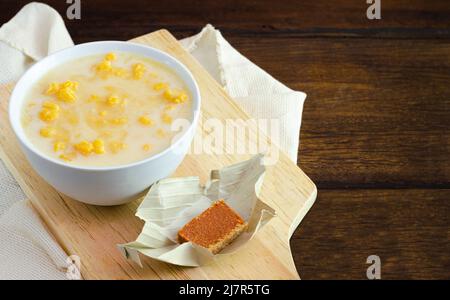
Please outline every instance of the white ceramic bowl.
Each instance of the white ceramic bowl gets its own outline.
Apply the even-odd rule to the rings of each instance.
[[[9,116],[12,127],[28,160],[34,169],[50,184],[56,189],[66,195],[81,202],[97,205],[116,205],[125,203],[133,199],[156,181],[170,175],[182,161],[190,146],[199,117],[201,99],[198,86],[194,78],[187,68],[172,56],[153,48],[127,42],[107,41],[82,44],[60,51],[49,56],[36,63],[24,74],[16,85],[11,96],[9,106]],[[191,92],[193,108],[190,127],[168,148],[146,159],[125,165],[106,167],[94,167],[74,166],[52,158],[38,150],[27,138],[21,124],[21,112],[27,91],[45,74],[56,66],[68,61],[85,56],[106,52],[117,51],[129,52],[151,58],[168,66],[178,74]]]

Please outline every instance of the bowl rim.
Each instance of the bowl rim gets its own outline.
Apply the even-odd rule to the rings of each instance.
[[[190,132],[195,129],[200,115],[201,101],[201,96],[197,81],[193,75],[187,67],[177,59],[168,53],[150,46],[133,42],[108,40],[106,41],[97,41],[78,44],[74,46],[57,51],[40,60],[30,67],[20,78],[17,82],[10,96],[8,106],[8,111],[9,121],[16,137],[26,148],[39,157],[54,164],[67,168],[84,171],[109,171],[126,169],[141,165],[157,159],[166,154],[178,146]],[[22,126],[20,120],[14,120],[12,115],[13,99],[17,97],[18,90],[24,85],[28,75],[33,70],[45,64],[56,56],[64,52],[77,51],[73,49],[84,47],[93,47],[100,44],[117,44],[130,46],[152,51],[169,59],[182,70],[193,83],[193,88],[192,93],[194,105],[192,109],[193,117],[189,126],[176,141],[163,150],[151,156],[131,163],[108,166],[92,166],[72,165],[51,157],[37,149],[29,140],[23,132],[23,138],[18,131],[18,127]],[[135,53],[135,54],[145,56],[164,64],[164,62],[158,60],[148,54]],[[133,49],[127,50],[116,50],[119,51],[133,53]],[[55,67],[61,65],[57,63]],[[31,85],[27,87],[28,91]],[[182,80],[187,84],[186,80]],[[70,59],[65,61],[67,63]]]

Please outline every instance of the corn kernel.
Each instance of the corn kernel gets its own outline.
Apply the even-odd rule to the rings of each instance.
[[[159,91],[163,89],[167,89],[168,88],[168,84],[167,83],[159,82],[161,83],[157,83],[153,85],[153,89],[156,91]]]
[[[133,77],[135,79],[141,79],[146,69],[144,65],[140,63],[139,63],[132,65]]]
[[[47,122],[51,122],[58,118],[59,114],[59,112],[55,110],[52,110],[44,108],[44,109],[40,111],[39,116],[42,121]]]
[[[97,139],[93,141],[93,144],[94,148],[100,148],[104,146],[104,144],[103,140],[99,139]]]
[[[45,127],[40,129],[40,135],[47,138],[50,137],[54,136],[56,133],[56,129],[51,127]]]
[[[57,152],[65,149],[66,148],[66,144],[63,142],[56,142],[54,145],[54,151]]]
[[[94,148],[94,152],[97,154],[101,154],[105,153],[104,147],[100,148]]]
[[[167,104],[164,109],[166,111],[171,111],[175,109],[177,107],[173,104]]]
[[[101,115],[103,117],[107,115],[107,111],[101,111],[98,113],[100,117]]]
[[[108,97],[108,100],[107,98],[106,103],[110,106],[114,106],[120,103],[121,102],[119,97],[117,96],[111,95],[113,96]]]
[[[109,61],[113,61],[116,60],[117,56],[116,58],[116,54],[111,52],[112,53],[107,53],[105,56],[105,60]]]
[[[105,151],[104,147],[104,143],[103,140],[99,139],[95,139],[97,140],[94,140],[92,144],[93,144],[93,151],[97,154],[103,154]]]
[[[57,112],[59,112],[60,108],[58,104],[48,101],[44,101],[46,102],[43,102],[42,107],[46,109],[53,110]]]
[[[85,156],[86,156],[90,155],[94,148],[92,144],[93,143],[91,143],[87,141],[82,141],[79,143],[74,145],[75,150],[76,150],[81,154]]]
[[[49,86],[46,91],[45,94],[50,95],[52,95],[58,92],[59,88],[59,85],[56,83],[50,83]]]
[[[72,157],[68,155],[64,154],[60,154],[59,157],[61,159],[65,161],[72,161]]]
[[[111,62],[112,61],[105,60],[103,61],[97,65],[96,64],[96,69],[98,72],[103,71],[110,71],[112,69]]]
[[[180,93],[174,100],[175,103],[184,103],[188,98],[187,94],[184,93]]]
[[[67,81],[62,84],[62,88],[70,88],[74,90],[77,90],[78,88],[78,82],[74,81],[69,81],[71,80]]]
[[[149,117],[145,116],[140,116],[138,120],[141,124],[146,126],[150,126],[154,124],[153,119],[152,121]]]
[[[125,117],[118,117],[120,118],[115,118],[110,120],[109,122],[114,125],[122,125],[127,123],[128,121],[129,120]]]
[[[58,101],[59,100],[66,102],[73,102],[75,99],[76,98],[75,93],[73,88],[69,87],[64,87],[58,90],[57,94]]]
[[[172,122],[172,117],[169,115],[165,113],[163,113],[161,117],[163,122],[167,124],[171,124]]]
[[[75,94],[75,92],[78,88],[78,82],[69,80],[59,84],[55,83],[51,83],[45,93],[48,95],[56,95],[57,99],[62,101],[71,102],[76,99]]]
[[[126,71],[122,68],[114,68],[113,70],[113,74],[116,76],[120,77],[124,77],[126,73]]]
[[[151,145],[149,144],[144,144],[142,147],[143,150],[145,151],[149,151],[151,149]]]
[[[133,66],[133,71],[143,71],[145,70],[145,66],[143,64],[139,63],[135,64]]]
[[[115,153],[119,152],[121,150],[126,148],[128,146],[124,143],[122,142],[112,142],[111,144],[110,142],[110,147],[112,152]]]
[[[163,94],[164,98],[168,100],[172,100],[174,96],[173,92],[169,89],[166,89]]]

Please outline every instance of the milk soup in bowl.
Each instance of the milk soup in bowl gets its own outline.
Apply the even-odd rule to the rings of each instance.
[[[31,165],[42,177],[59,191],[79,201],[100,205],[117,205],[133,199],[157,180],[169,176],[181,162],[188,149],[194,133],[200,109],[200,94],[195,80],[186,67],[168,54],[146,46],[124,42],[95,42],[79,45],[56,53],[40,61],[27,71],[17,84],[11,96],[9,110],[12,127]],[[185,120],[184,126],[176,126],[178,120]]]

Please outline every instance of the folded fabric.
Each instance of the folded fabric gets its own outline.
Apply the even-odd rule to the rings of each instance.
[[[219,31],[214,29],[211,25],[207,25],[198,35],[179,41],[227,91],[250,116],[256,119],[277,119],[280,123],[280,140],[275,142],[296,162],[303,103],[306,95],[288,88],[239,53],[224,39]],[[24,195],[3,164],[0,164],[0,237],[2,243],[0,247],[0,279],[61,279],[66,278],[65,270],[67,257],[65,253],[48,233],[33,210],[23,201]],[[60,15],[49,6],[39,3],[29,3],[14,18],[0,28],[0,83],[13,82],[34,62],[56,51],[74,45]]]
[[[1,242],[0,251],[0,279],[66,279],[67,259],[67,255],[54,240],[52,236],[48,233],[38,216],[30,206],[29,202],[24,200],[16,202],[0,219],[0,238]]]
[[[3,163],[0,163],[0,242],[0,279],[66,279],[65,269],[67,256],[58,244],[47,231],[37,215],[28,204],[22,191]],[[15,81],[30,66],[36,61],[55,51],[74,45],[61,17],[53,8],[41,3],[30,3],[22,8],[13,19],[0,27],[0,79],[0,83],[6,83]],[[0,99],[0,101],[7,101],[7,99]]]
[[[291,90],[242,55],[225,40],[219,31],[210,25],[206,25],[199,34],[179,41],[225,89],[228,93],[252,118],[269,120],[274,119],[278,120],[280,124],[279,141],[273,140],[281,149],[287,153],[291,160],[296,163],[303,104],[306,97],[305,93]]]
[[[18,78],[31,64],[53,52],[69,47],[73,46],[73,42],[66,28],[63,20],[56,10],[42,3],[30,3],[25,6],[8,22],[2,25],[0,29],[0,68],[2,71],[0,74],[0,83],[9,82]]]

